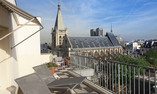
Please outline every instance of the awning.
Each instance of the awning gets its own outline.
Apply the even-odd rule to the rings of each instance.
[[[34,20],[32,22],[37,24],[41,26],[43,26],[41,24],[35,16],[33,16],[30,14],[21,9],[9,2],[5,0],[0,0],[0,5],[4,6],[5,8],[11,12],[15,13],[24,18],[28,20],[30,20],[34,18]]]

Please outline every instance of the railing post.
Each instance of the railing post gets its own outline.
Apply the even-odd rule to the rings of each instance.
[[[134,94],[135,94],[135,66],[134,68]]]
[[[150,68],[149,70],[149,75],[148,73],[149,77],[148,75],[149,83],[149,94],[151,94],[150,83]]]
[[[145,73],[145,69],[143,69],[143,94],[145,94],[145,77],[144,79]]]
[[[129,93],[131,94],[131,66],[129,66]]]
[[[121,65],[122,69],[122,75],[121,73],[122,79],[122,88],[121,86],[122,90],[122,94],[123,94],[123,65]]]
[[[138,68],[138,94],[140,94],[140,68]]]
[[[115,63],[115,93],[117,93],[117,80],[116,82],[117,78],[117,75],[116,68],[117,70],[116,65]]]
[[[118,63],[118,93],[120,94],[120,65]]]
[[[126,94],[127,94],[127,66],[125,66],[125,85],[126,83],[125,90]]]
[[[112,91],[114,91],[114,78],[113,65],[115,63],[112,63]]]
[[[154,83],[155,81],[155,88],[154,86],[155,90],[155,94],[157,94],[157,92],[156,88],[157,90],[156,85],[156,69],[155,71],[155,78]]]

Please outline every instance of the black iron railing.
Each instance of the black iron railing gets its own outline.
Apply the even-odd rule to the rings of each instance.
[[[112,61],[108,61],[101,59],[97,59],[87,56],[80,54],[71,54],[70,56],[70,60],[71,68],[77,73],[78,73],[83,76],[87,76],[88,79],[101,86],[115,93],[122,94],[155,94],[157,93],[156,78],[156,73],[157,69],[143,66],[135,65],[124,63]]]

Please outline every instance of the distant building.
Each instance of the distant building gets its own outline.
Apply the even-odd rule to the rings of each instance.
[[[134,40],[136,41],[128,42],[125,44],[125,53],[128,55],[135,57],[139,57],[140,56],[139,53],[142,43],[143,43],[142,40]]]
[[[104,36],[103,33],[103,29],[101,28],[97,28],[95,29],[91,29],[90,31],[90,35],[93,36]]]
[[[143,44],[140,49],[140,53],[141,55],[145,54],[148,50],[153,49],[157,49],[157,39],[153,39],[155,40],[146,40]]]

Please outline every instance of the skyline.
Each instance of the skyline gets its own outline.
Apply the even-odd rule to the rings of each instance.
[[[111,23],[112,25],[112,29],[114,34],[116,35],[120,35],[123,39],[124,40],[147,39],[152,39],[157,38],[157,23],[156,25],[157,19],[157,1],[153,0],[129,0],[125,1],[121,0],[115,1],[117,0],[109,0],[111,1],[105,0],[61,0],[60,2],[62,15],[65,26],[68,28],[68,32],[69,36],[89,36],[90,32],[90,29],[99,27],[103,28],[105,34],[106,32],[110,32],[111,28]],[[35,16],[40,16],[42,19],[42,24],[44,28],[41,32],[41,43],[48,42],[48,44],[51,40],[51,32],[52,26],[54,29],[55,20],[56,20],[58,0],[41,0],[39,1],[35,0],[31,1],[27,0],[17,0],[17,6],[32,14]]]

